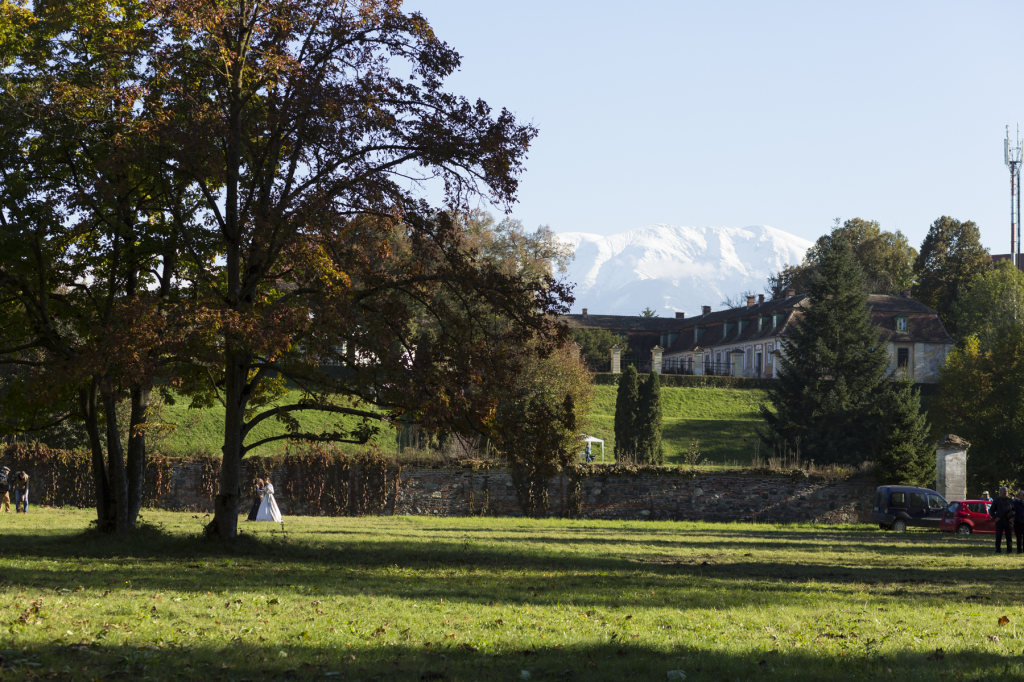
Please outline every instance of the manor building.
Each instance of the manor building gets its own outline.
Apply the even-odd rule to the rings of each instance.
[[[765,301],[763,296],[748,296],[747,306],[712,312],[710,306],[703,306],[701,316],[686,318],[684,313],[677,313],[675,318],[655,318],[609,315],[590,315],[585,308],[582,314],[564,316],[571,326],[606,329],[619,335],[624,340],[625,350],[639,368],[669,373],[767,378],[776,377],[782,349],[780,343],[810,304],[806,296],[789,291],[785,297]],[[909,291],[904,296],[870,295],[867,303],[874,323],[880,328],[880,341],[887,345],[890,357],[889,372],[902,371],[917,383],[937,383],[939,368],[954,344],[934,310],[909,298]],[[613,356],[611,370],[617,371],[616,360]]]

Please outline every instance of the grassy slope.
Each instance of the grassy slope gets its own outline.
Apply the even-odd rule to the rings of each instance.
[[[662,387],[663,415],[663,440],[667,463],[679,463],[693,438],[699,440],[702,454],[710,462],[723,463],[729,461],[748,463],[758,440],[755,431],[760,422],[756,407],[765,397],[761,390],[709,389]],[[152,449],[167,455],[219,454],[222,443],[224,409],[219,406],[204,410],[190,410],[183,400],[164,408],[163,421],[179,424],[178,429],[152,443]],[[614,447],[615,386],[595,386],[595,400],[591,417],[591,434],[606,441],[606,456],[611,460]],[[336,417],[329,415],[305,414],[300,417],[303,424],[313,432],[333,430]],[[254,442],[264,437],[284,432],[283,425],[274,421],[267,421],[257,427],[247,441]],[[395,433],[384,425],[375,442],[388,452],[395,450]],[[283,454],[288,441],[279,441],[262,446],[253,452],[257,455]],[[292,391],[281,402],[288,405],[298,399],[298,394]],[[356,420],[347,420],[347,424],[354,425]]]
[[[32,514],[5,519],[5,541],[0,547],[0,615],[6,625],[2,635],[3,679],[31,679],[266,680],[521,680],[524,669],[532,680],[666,680],[668,671],[684,670],[688,682],[735,680],[955,680],[1024,678],[1024,610],[1018,602],[1020,558],[991,555],[990,540],[930,532],[886,533],[872,528],[463,518],[287,518],[284,532],[271,524],[243,524],[246,534],[227,551],[196,536],[202,521],[189,514],[146,512],[147,520],[162,526],[127,541],[96,537],[86,531],[93,512],[32,509]]]
[[[218,404],[212,408],[199,410],[189,409],[187,401],[179,400],[176,404],[165,406],[161,419],[164,423],[178,423],[177,429],[151,441],[151,450],[170,456],[183,456],[209,454],[219,455],[223,444],[224,408]],[[315,433],[334,430],[339,416],[320,413],[299,413],[299,420],[305,429]],[[247,439],[246,443],[254,443],[266,437],[285,433],[284,425],[276,420],[267,420],[256,426]],[[266,444],[255,449],[252,454],[260,456],[283,454],[287,446],[286,440]],[[395,448],[394,432],[383,424],[381,431],[375,441],[389,452]],[[285,395],[279,404],[294,404],[300,395],[294,391]],[[357,419],[343,418],[342,422],[350,427],[359,424]]]
[[[663,387],[661,391],[663,410],[663,444],[667,463],[680,463],[692,439],[699,440],[702,456],[713,462],[735,461],[744,464],[750,461],[758,440],[755,430],[761,423],[757,407],[765,398],[762,390],[714,389]],[[606,455],[610,457],[614,448],[614,421],[616,386],[596,386],[594,408],[591,417],[593,435],[606,440]]]

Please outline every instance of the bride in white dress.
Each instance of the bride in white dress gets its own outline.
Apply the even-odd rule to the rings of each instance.
[[[264,495],[257,514],[256,521],[277,522],[281,522],[282,518],[274,497],[274,487],[267,478],[263,492]]]

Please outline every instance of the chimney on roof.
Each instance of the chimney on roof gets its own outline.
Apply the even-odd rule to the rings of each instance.
[[[911,298],[911,290],[906,288],[903,292],[903,296],[907,298]]]
[[[586,318],[588,315],[588,310],[587,308],[583,308],[582,311],[582,317]]]
[[[685,317],[685,312],[677,311],[675,314],[675,318],[678,319],[684,319]]]
[[[710,314],[711,310],[711,306],[704,305],[700,307],[702,311],[702,316]]]
[[[752,307],[755,303],[755,296],[753,295],[749,295],[746,297],[747,303],[747,307]]]
[[[786,290],[786,296],[787,298],[792,297],[796,295],[796,290],[792,288]]]
[[[764,294],[759,294],[758,297],[758,305],[760,305],[764,303]]]

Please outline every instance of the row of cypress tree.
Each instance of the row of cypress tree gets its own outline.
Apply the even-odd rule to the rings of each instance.
[[[660,464],[665,460],[662,445],[662,411],[660,395],[660,381],[658,373],[652,372],[645,381],[640,381],[636,368],[631,365],[626,367],[619,379],[614,422],[615,444],[614,452],[618,461],[634,461],[639,463]]]
[[[783,337],[779,376],[768,391],[768,401],[760,410],[768,428],[763,438],[777,451],[799,449],[802,458],[822,463],[859,464],[870,459],[876,462],[878,481],[888,484],[930,485],[935,480],[935,457],[926,416],[920,409],[920,395],[908,378],[893,380],[888,371],[889,355],[870,314],[864,274],[842,232],[834,230],[823,246],[819,270],[808,286],[808,304],[787,337]]]

